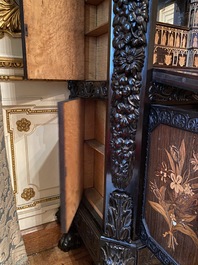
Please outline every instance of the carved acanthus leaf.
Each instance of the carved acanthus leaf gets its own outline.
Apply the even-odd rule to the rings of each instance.
[[[0,0],[0,38],[4,36],[4,33],[7,33],[14,37],[19,37],[21,32],[20,13],[19,6],[16,1],[12,0]]]
[[[110,195],[108,211],[108,219],[107,223],[105,227],[105,233],[108,237],[123,241],[130,242],[131,242],[131,237],[132,217],[132,200],[130,196],[124,193],[121,193],[116,191],[111,194]]]
[[[132,250],[123,246],[109,243],[106,243],[101,249],[102,255],[102,259],[103,263],[101,264],[107,265],[111,264],[118,265],[122,264],[125,265],[134,265],[135,263],[135,256]]]

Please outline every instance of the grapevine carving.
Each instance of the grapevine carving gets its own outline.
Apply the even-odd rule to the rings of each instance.
[[[131,242],[131,237],[132,217],[132,200],[130,196],[124,193],[116,192],[116,191],[111,194],[110,195],[108,213],[108,220],[106,226],[106,234],[108,237],[123,241],[130,242]]]
[[[115,187],[120,189],[124,189],[130,184],[135,156],[135,139],[140,109],[140,94],[142,86],[142,71],[144,64],[146,40],[146,34],[148,18],[148,0],[142,1],[138,0],[134,1],[128,0],[114,0],[113,7],[114,12],[113,27],[113,39],[112,44],[114,49],[114,58],[113,63],[114,68],[111,80],[111,88],[112,92],[110,120],[111,124],[111,140],[110,142],[112,150],[111,160],[112,176],[112,181]]]

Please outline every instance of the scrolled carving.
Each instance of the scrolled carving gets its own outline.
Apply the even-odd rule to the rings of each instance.
[[[131,265],[135,264],[135,255],[131,249],[123,246],[110,243],[105,243],[105,244],[101,249],[101,258],[104,265],[108,265],[112,264],[117,265],[123,264],[121,265]]]
[[[131,237],[132,217],[132,200],[130,196],[124,193],[121,193],[116,191],[110,194],[110,195],[108,211],[108,218],[107,223],[105,229],[105,233],[108,237],[123,241],[130,242],[131,242]]]
[[[142,74],[141,74],[144,64],[146,40],[146,34],[148,18],[148,1],[132,1],[128,0],[120,1],[114,0],[113,3],[114,16],[113,23],[113,39],[112,43],[114,50],[113,73],[111,79],[111,88],[112,92],[110,121],[111,123],[111,138],[110,142],[112,151],[111,159],[112,177],[112,181],[115,187],[121,189],[125,189],[129,184],[131,179],[135,154],[135,139],[139,115],[140,99],[140,94],[142,86]]]
[[[70,99],[77,97],[88,98],[107,98],[107,82],[99,81],[69,81],[68,84],[68,88],[70,91]]]
[[[194,92],[186,90],[172,86],[164,84],[154,82],[151,86],[149,90],[149,97],[151,102],[157,102],[161,103],[166,102],[183,102],[185,103],[190,102],[194,103],[198,102],[198,94]]]
[[[1,39],[4,35],[4,33],[7,33],[14,37],[19,37],[21,32],[20,13],[19,6],[16,0],[0,0],[0,37]]]

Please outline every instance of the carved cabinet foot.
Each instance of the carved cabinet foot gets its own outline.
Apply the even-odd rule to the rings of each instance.
[[[73,249],[79,248],[82,244],[82,241],[80,237],[75,228],[72,227],[68,233],[63,234],[60,240],[59,241],[58,246],[62,251],[67,252]]]

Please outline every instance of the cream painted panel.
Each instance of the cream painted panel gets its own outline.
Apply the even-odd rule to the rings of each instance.
[[[43,213],[52,210],[53,207],[56,212],[59,205],[59,173],[58,150],[58,129],[57,108],[46,108],[21,107],[18,106],[14,108],[4,109],[6,115],[7,125],[7,131],[6,136],[10,158],[9,158],[13,187],[15,192],[18,211],[19,219],[30,218],[32,219],[29,224],[23,221],[22,229],[30,227],[32,222],[36,225],[51,221],[55,218],[55,213],[45,220]],[[32,193],[25,192],[25,189],[29,189]]]
[[[20,58],[24,57],[22,55],[22,42],[21,38],[13,38],[7,34],[6,33],[2,39],[0,39],[0,57],[7,57]]]
[[[0,84],[2,95],[2,101],[3,107],[5,135],[9,166],[13,185],[17,186],[16,200],[18,209],[19,223],[22,230],[53,221],[56,219],[55,213],[60,205],[59,198],[60,193],[59,188],[58,133],[57,106],[57,102],[68,98],[67,82],[31,81],[18,81],[16,82],[1,82]],[[29,131],[25,132],[18,131],[16,122],[24,117],[31,122]],[[27,201],[20,197],[25,188],[33,188],[35,192],[35,196]]]
[[[2,103],[5,107],[13,105],[34,105],[43,107],[46,106],[57,106],[57,102],[61,101],[68,98],[69,92],[67,88],[67,82],[39,81],[16,81],[14,82],[1,82],[0,84],[2,95]]]
[[[60,205],[59,198],[59,172],[58,149],[58,132],[57,109],[57,102],[67,99],[69,93],[66,82],[46,81],[12,81],[0,82],[0,87],[2,96],[5,136],[8,160],[12,182],[16,193],[16,200],[18,209],[19,223],[22,230],[53,221],[56,219],[55,214]],[[6,58],[22,58],[22,47],[20,38],[13,38],[5,33],[4,38],[0,39],[0,56],[4,62]],[[0,76],[23,76],[23,69],[15,67],[0,67]],[[30,129],[26,132],[19,132],[17,128],[16,122],[24,117],[31,122]],[[30,198],[26,201],[21,196],[25,188],[32,188],[35,193],[34,197]]]

